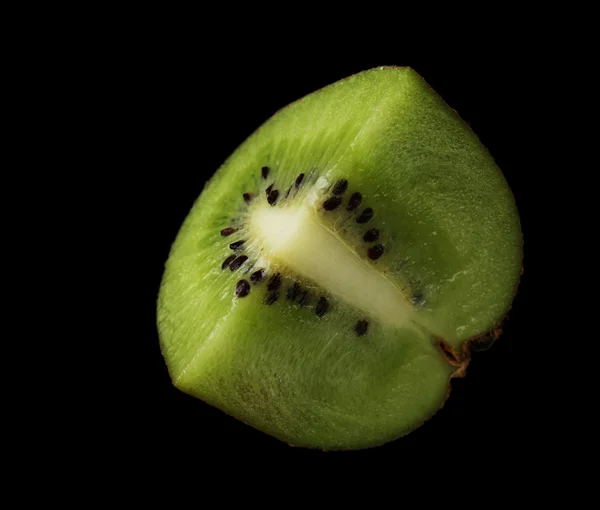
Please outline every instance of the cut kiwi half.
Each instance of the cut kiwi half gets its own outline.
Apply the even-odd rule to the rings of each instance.
[[[369,448],[402,437],[434,415],[448,397],[451,378],[464,375],[473,343],[481,347],[484,338],[494,338],[514,299],[522,267],[522,240],[519,216],[511,190],[496,163],[469,127],[416,72],[409,68],[381,67],[356,74],[308,95],[276,113],[243,142],[209,180],[180,229],[167,260],[158,298],[157,319],[161,349],[175,387],[290,445],[328,450]]]

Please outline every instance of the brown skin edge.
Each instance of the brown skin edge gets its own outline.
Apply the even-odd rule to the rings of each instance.
[[[490,330],[465,340],[461,345],[460,355],[442,338],[436,338],[437,345],[448,362],[458,368],[450,375],[446,395],[441,405],[420,421],[410,430],[397,438],[389,440],[385,440],[380,443],[358,448],[340,448],[332,451],[356,451],[376,448],[398,440],[416,430],[434,417],[444,407],[450,396],[452,379],[465,377],[467,373],[467,368],[474,353],[478,351],[489,349],[502,336],[502,324],[507,320],[517,295],[524,269],[522,264],[519,277],[516,283],[511,304],[500,321]],[[372,69],[381,68],[411,69],[420,79],[426,80],[410,66],[387,66],[376,66]],[[331,451],[322,448],[296,445],[287,442],[288,446],[327,452]],[[276,111],[272,117],[304,98],[301,97]],[[461,118],[457,111],[448,105],[460,120],[471,130],[467,122]],[[523,253],[524,237],[521,233],[521,260],[523,260]],[[213,179],[214,175],[204,183],[203,192]],[[358,72],[337,81],[343,81],[361,73]],[[312,92],[318,92],[331,84],[319,88]],[[259,131],[260,125],[248,138]],[[489,154],[489,150],[481,144],[485,151]],[[252,426],[244,421],[240,420],[248,426]]]

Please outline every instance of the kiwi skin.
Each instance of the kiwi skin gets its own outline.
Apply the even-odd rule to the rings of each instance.
[[[192,274],[196,270],[183,259],[198,256],[194,251],[197,247],[198,240],[203,237],[199,232],[212,221],[211,218],[200,220],[199,211],[205,212],[217,203],[217,198],[227,197],[227,193],[223,193],[224,174],[229,170],[229,176],[242,158],[237,151],[238,156],[233,155],[224,166],[205,186],[203,192],[186,221],[175,243],[167,266],[158,304],[158,325],[161,336],[161,348],[176,387],[208,402],[234,417],[286,442],[298,446],[328,450],[360,449],[379,445],[409,433],[435,414],[449,396],[451,378],[464,376],[471,356],[471,346],[481,342],[484,337],[497,336],[499,325],[508,311],[505,304],[512,302],[519,282],[511,273],[513,285],[511,298],[504,298],[505,310],[499,312],[502,318],[492,327],[477,332],[466,339],[460,338],[450,338],[435,331],[429,331],[433,348],[448,367],[443,390],[441,384],[431,391],[439,396],[429,401],[426,410],[421,410],[416,417],[412,417],[409,423],[403,423],[378,435],[377,425],[365,427],[364,436],[357,438],[355,432],[345,423],[345,432],[337,439],[329,430],[321,439],[317,433],[308,439],[298,436],[298,441],[293,434],[301,434],[298,430],[291,432],[279,429],[276,421],[282,418],[283,410],[274,410],[272,415],[262,419],[271,412],[264,404],[269,400],[259,402],[258,407],[263,406],[258,415],[250,410],[240,411],[241,398],[234,396],[235,391],[248,391],[245,386],[232,387],[227,384],[227,371],[219,367],[226,361],[222,357],[234,362],[240,362],[241,345],[226,345],[228,340],[218,340],[224,344],[221,350],[212,345],[207,347],[203,343],[206,338],[211,338],[214,326],[209,327],[206,331],[199,335],[192,333],[196,337],[193,341],[185,340],[182,330],[190,330],[190,325],[197,326],[199,320],[215,312],[215,309],[207,309],[203,316],[191,318],[182,316],[190,302],[176,305],[174,297],[175,291],[189,292],[191,279],[182,279],[173,283],[173,276],[183,269]],[[447,108],[425,83],[416,84],[417,79],[423,81],[409,68],[394,68],[409,74],[407,81],[411,91],[416,90],[418,94],[427,96],[430,108]],[[522,238],[520,243],[510,243],[518,252],[512,256],[520,261],[522,257]],[[257,349],[269,349],[264,340],[281,341],[275,338],[266,338],[269,332],[265,331],[265,337],[256,341],[263,344]],[[276,114],[273,118],[279,118],[280,112],[292,112],[294,105],[302,105],[303,100],[299,100]],[[281,312],[279,317],[271,314],[273,308],[257,313],[268,314],[271,320],[280,320]],[[201,360],[196,354],[204,350],[207,354],[203,354],[208,360]],[[265,128],[261,127],[252,138],[260,137]],[[318,395],[319,391],[309,385],[304,387]],[[352,316],[353,310],[345,310],[343,317]],[[304,402],[298,405],[306,412],[308,403]],[[337,313],[343,307],[340,303],[331,314]],[[186,375],[182,377],[181,359],[185,367]],[[246,173],[259,172],[260,165]],[[236,283],[228,274],[228,285]],[[355,181],[348,172],[347,175],[351,183]],[[253,287],[250,297],[257,297]],[[227,226],[223,224],[215,225],[215,229]],[[336,396],[325,395],[325,398],[331,398],[335,401]],[[193,296],[204,295],[209,293],[203,291]],[[238,306],[251,307],[245,302]],[[224,303],[231,308],[228,298]],[[385,72],[392,72],[390,68],[385,68]],[[487,152],[483,148],[479,147],[480,152]],[[327,87],[321,92],[325,92],[331,88]],[[241,150],[242,156],[247,144]],[[374,381],[378,384],[385,385],[380,381]],[[469,129],[463,121],[464,129]],[[343,82],[351,81],[352,76]],[[204,236],[208,241],[213,238]],[[212,201],[210,195],[216,197]],[[327,421],[327,415],[322,418]],[[341,396],[340,401],[345,401]]]

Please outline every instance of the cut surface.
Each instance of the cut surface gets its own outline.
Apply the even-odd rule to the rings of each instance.
[[[467,125],[409,68],[379,68],[350,77],[306,97],[278,112],[245,141],[214,175],[185,219],[166,264],[158,301],[158,324],[161,348],[175,386],[290,444],[328,449],[364,448],[405,435],[437,411],[447,396],[449,379],[463,368],[448,359],[439,343],[460,353],[464,341],[493,329],[510,307],[521,270],[522,250],[519,219],[512,194],[494,161]]]

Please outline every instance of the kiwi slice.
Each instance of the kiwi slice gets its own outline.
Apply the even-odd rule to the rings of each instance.
[[[519,216],[511,190],[495,162],[466,123],[410,68],[381,67],[356,74],[311,94],[277,112],[237,148],[206,185],[180,229],[167,262],[158,298],[157,319],[162,352],[175,387],[258,429],[292,445],[329,450],[367,448],[404,436],[433,415],[447,399],[451,378],[464,375],[472,341],[492,337],[512,304],[521,272],[522,244]]]

